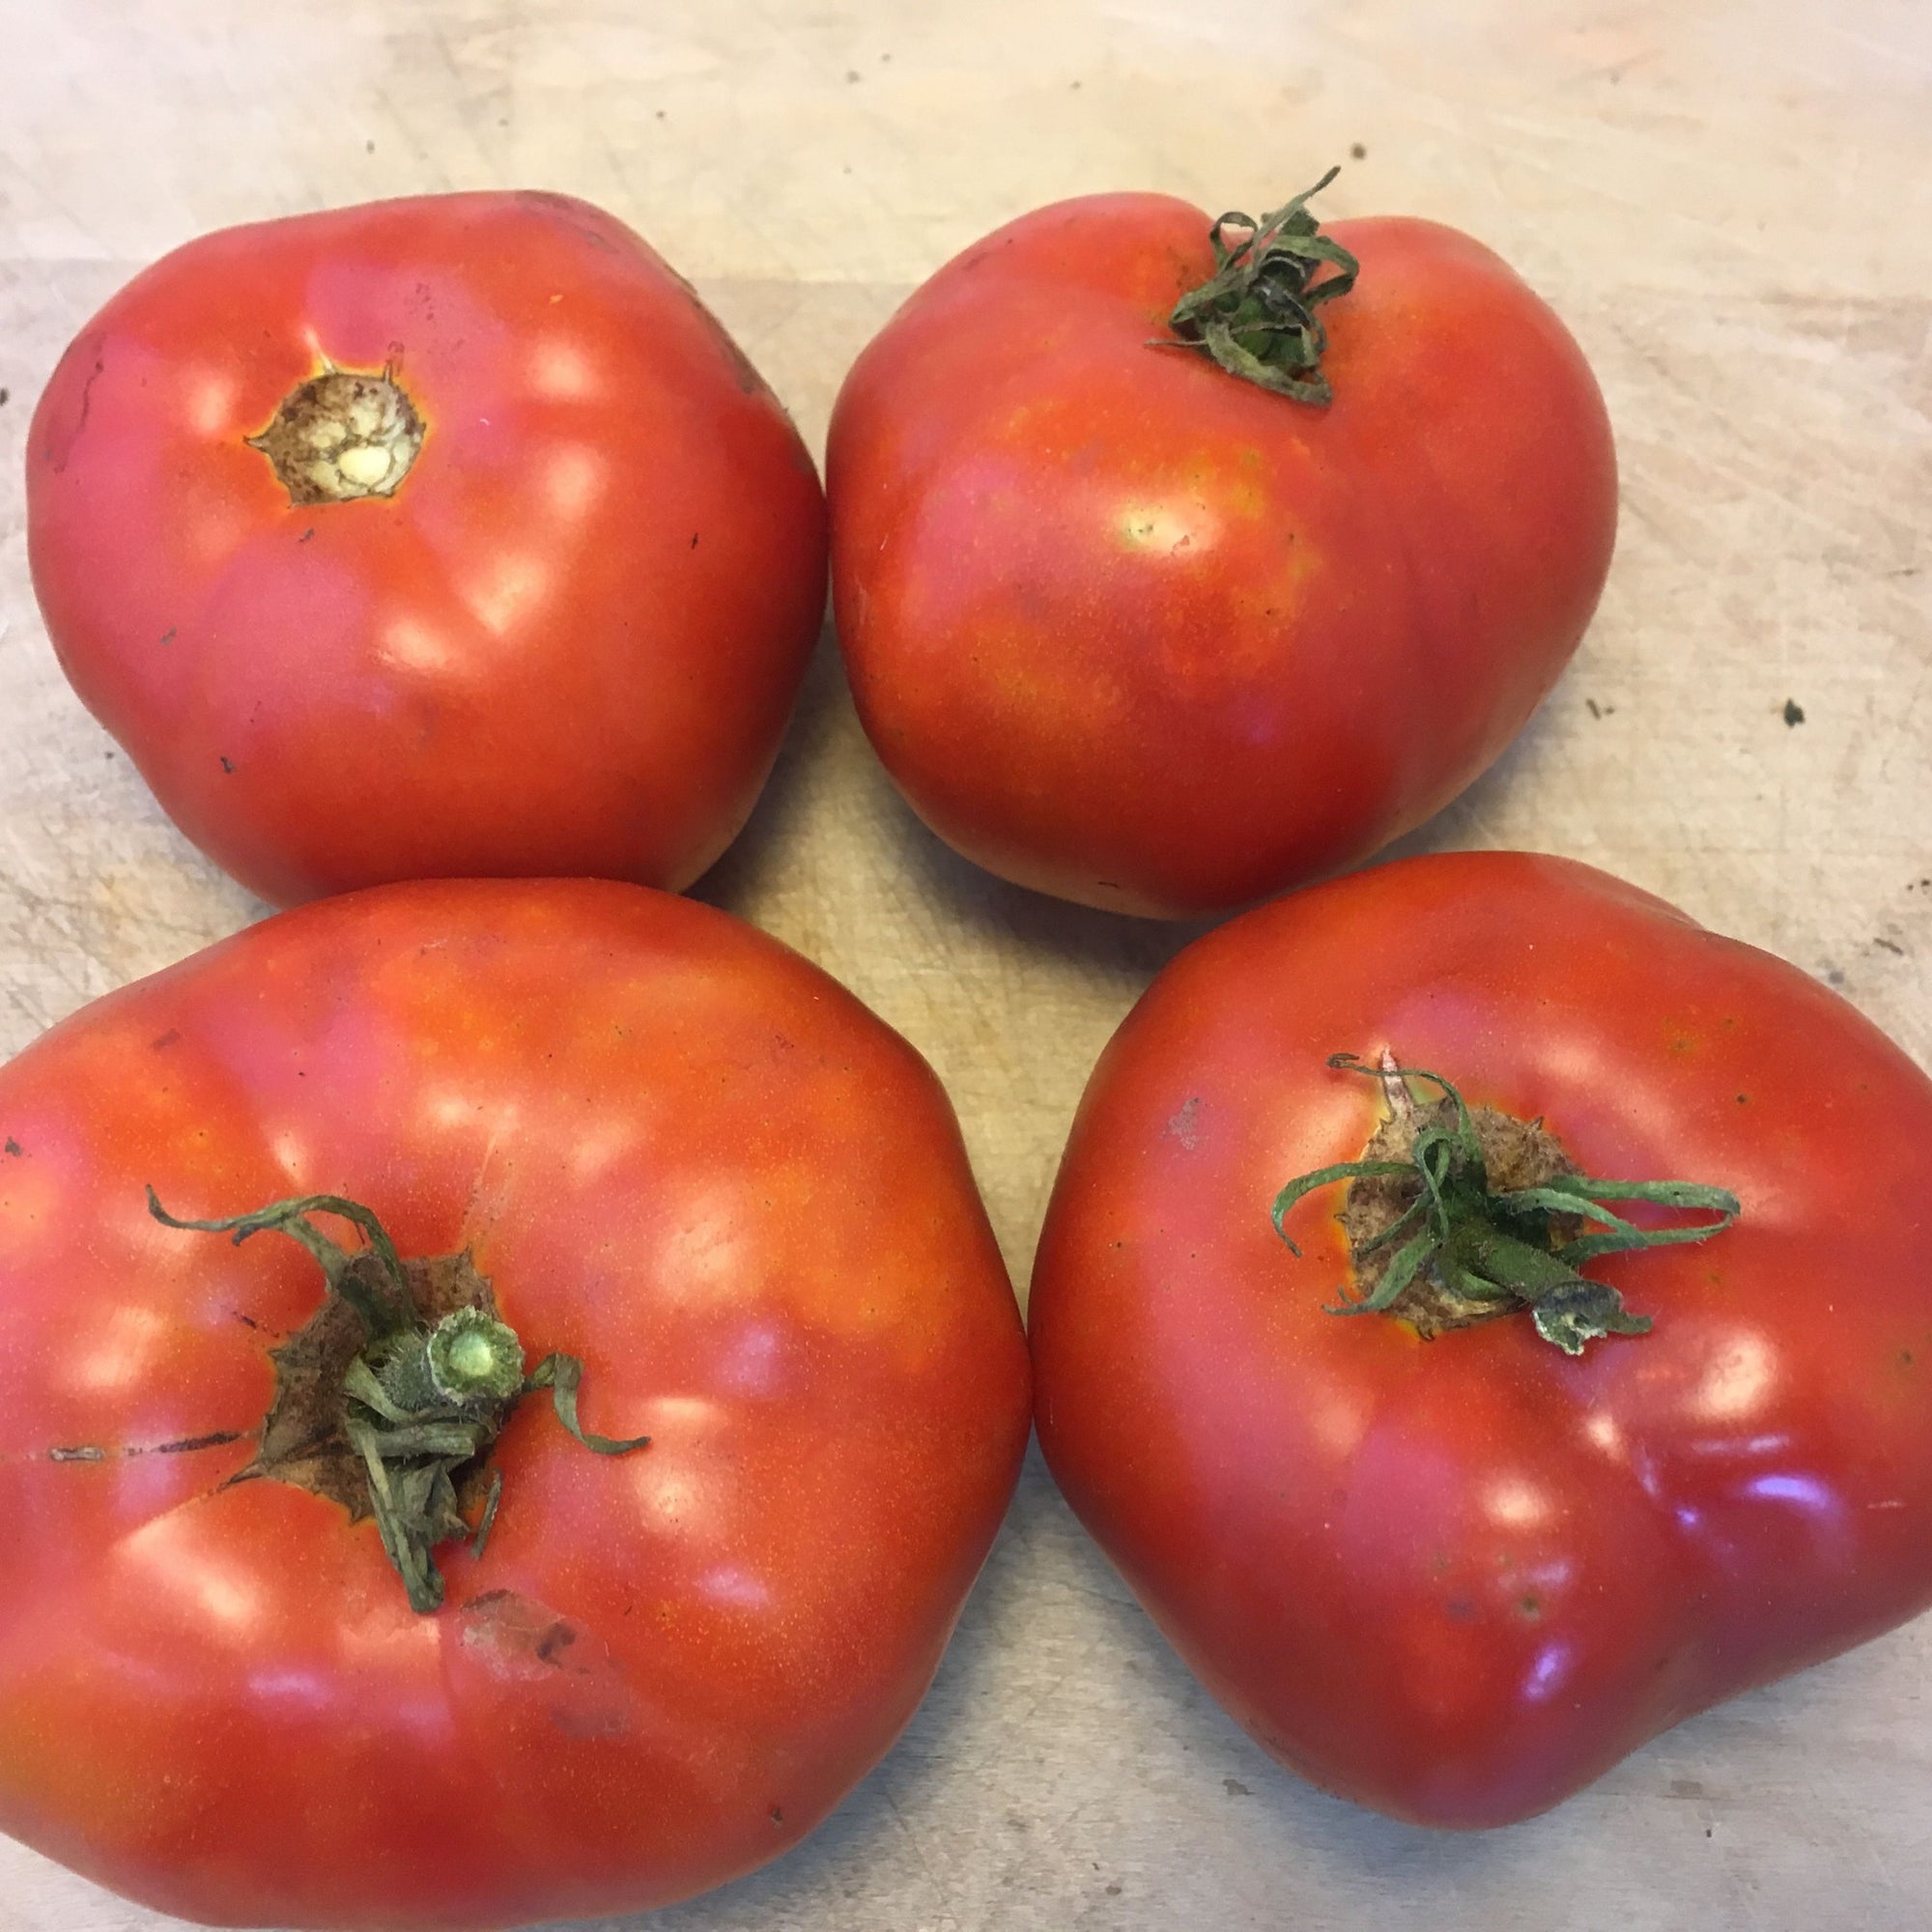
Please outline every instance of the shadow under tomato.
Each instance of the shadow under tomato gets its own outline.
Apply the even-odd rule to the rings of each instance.
[[[912,900],[942,914],[941,923],[964,928],[966,939],[1024,946],[1146,979],[1213,922],[1168,923],[1080,907],[1000,880],[960,856],[923,826],[893,784],[863,733],[849,694],[832,624],[827,620],[771,778],[743,834],[692,890],[692,895],[749,919],[776,906],[776,925],[800,923],[802,913],[781,903],[787,888],[800,871],[813,871],[822,856],[808,849],[815,842],[859,842],[860,877],[843,881],[842,890],[864,893],[867,879],[884,879],[889,908]]]
[[[930,1689],[893,1748],[821,1827],[774,1862],[728,1886],[653,1914],[548,1928],[548,1932],[792,1932],[805,1925],[849,1928],[898,1923],[896,1904],[905,1900],[906,1928],[957,1910],[934,1894],[948,1889],[949,1873],[934,1870],[934,1859],[949,1864],[961,1844],[953,1795],[966,1786],[981,1791],[1013,1736],[1001,1701],[1004,1662],[1024,1639],[1022,1621],[1030,1588],[1029,1523],[1047,1505],[1065,1511],[1032,1444],[1017,1494],[960,1618]]]

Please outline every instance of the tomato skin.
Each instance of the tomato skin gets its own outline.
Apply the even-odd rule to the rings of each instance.
[[[0,1072],[0,1520],[12,1527],[0,1619],[0,1828],[142,1902],[213,1923],[334,1927],[492,1927],[651,1908],[759,1865],[810,1831],[886,1749],[922,1697],[1013,1488],[1028,1429],[1027,1360],[1016,1308],[942,1089],[919,1056],[823,973],[711,908],[617,884],[439,882],[379,889],[288,913],[80,1011]],[[268,1348],[315,1311],[321,1278],[294,1242],[175,1234],[148,1217],[144,1182],[177,1212],[230,1211],[314,1187],[372,1205],[406,1255],[469,1250],[532,1361],[554,1348],[582,1356],[584,1426],[654,1440],[620,1460],[589,1456],[531,1396],[497,1446],[503,1500],[483,1560],[445,1545],[446,1607],[414,1615],[369,1522],[274,1479],[229,1486],[254,1445],[52,1463],[57,1446],[148,1447],[258,1426],[272,1391]]]
[[[280,904],[391,879],[437,875],[598,874],[681,890],[713,862],[742,825],[767,774],[821,619],[825,582],[825,504],[808,452],[771,393],[682,280],[620,222],[567,196],[484,192],[395,201],[225,230],[178,248],[119,293],[72,343],[40,402],[28,441],[29,549],[35,585],[61,664],[86,705],[127,749],[183,832],[255,893]],[[355,371],[392,367],[429,426],[419,457],[392,497],[295,506],[263,453],[247,445],[324,359]]]
[[[1932,1082],[1845,1002],[1782,961],[1702,929],[1650,895],[1577,864],[1481,852],[1409,860],[1312,889],[1247,915],[1187,949],[1156,981],[1104,1052],[1079,1110],[1040,1241],[1029,1311],[1040,1443],[1070,1503],[1204,1684],[1275,1757],[1325,1787],[1398,1817],[1440,1827],[1500,1826],[1553,1805],[1681,1718],[1872,1637],[1932,1605]],[[1516,1316],[1422,1341],[1403,1322],[1324,1313],[1350,1275],[1337,1186],[1312,1194],[1289,1217],[1298,1261],[1269,1225],[1272,1195],[1291,1177],[1358,1155],[1384,1111],[1376,1083],[1327,1068],[1327,1054],[1383,1048],[1457,1082],[1469,1103],[1539,1117],[1592,1176],[1704,1180],[1742,1198],[1740,1224],[1712,1241],[1590,1263],[1655,1329],[1564,1356]]]
[[[1049,206],[996,232],[937,271],[863,353],[838,397],[828,453],[838,627],[861,718],[890,773],[929,828],[980,866],[1026,886],[1108,909],[1179,917],[1231,908],[1362,859],[1442,807],[1494,758],[1554,682],[1590,619],[1611,556],[1616,470],[1607,419],[1588,365],[1557,319],[1492,253],[1455,231],[1408,218],[1338,221],[1327,232],[1362,261],[1357,289],[1324,308],[1334,401],[1326,410],[1267,393],[1180,348],[1154,348],[1176,298],[1212,272],[1206,213],[1167,196],[1113,193]]]

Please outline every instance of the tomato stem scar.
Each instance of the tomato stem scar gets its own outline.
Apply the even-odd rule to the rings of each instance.
[[[1390,1115],[1359,1159],[1325,1166],[1289,1180],[1272,1203],[1272,1224],[1293,1254],[1301,1252],[1285,1228],[1288,1214],[1312,1190],[1346,1179],[1352,1183],[1342,1219],[1350,1235],[1358,1287],[1327,1311],[1339,1315],[1387,1313],[1406,1321],[1423,1336],[1528,1309],[1543,1339],[1576,1356],[1591,1339],[1650,1331],[1651,1317],[1630,1313],[1616,1288],[1579,1273],[1583,1263],[1602,1255],[1708,1239],[1733,1225],[1742,1211],[1734,1194],[1701,1182],[1611,1180],[1580,1174],[1543,1124],[1466,1105],[1457,1087],[1437,1073],[1397,1065],[1386,1051],[1377,1065],[1345,1052],[1329,1057],[1329,1067],[1380,1080],[1391,1096]],[[1634,1202],[1717,1217],[1686,1226],[1641,1228],[1605,1204]],[[1433,1106],[1418,1107],[1406,1083],[1428,1081],[1443,1094]]]
[[[1306,203],[1334,180],[1340,169],[1333,167],[1312,187],[1260,219],[1236,212],[1221,214],[1209,229],[1215,274],[1182,296],[1168,317],[1172,335],[1148,346],[1198,349],[1230,374],[1293,399],[1326,406],[1333,392],[1319,364],[1328,343],[1318,306],[1349,294],[1360,271],[1356,257],[1321,232]],[[1316,279],[1324,266],[1334,272]]]
[[[242,1476],[271,1475],[346,1504],[353,1518],[373,1514],[384,1551],[418,1613],[440,1608],[445,1588],[432,1552],[444,1541],[465,1540],[480,1557],[496,1518],[503,1480],[487,1459],[523,1396],[548,1389],[558,1421],[580,1444],[602,1456],[622,1455],[648,1443],[648,1435],[619,1440],[584,1431],[577,1415],[582,1362],[565,1353],[549,1353],[526,1374],[521,1339],[497,1315],[493,1291],[463,1255],[405,1262],[372,1209],[341,1196],[316,1195],[287,1199],[226,1220],[190,1220],[168,1214],[150,1186],[147,1201],[153,1218],[172,1229],[229,1234],[237,1245],[261,1231],[278,1232],[302,1244],[322,1267],[327,1291],[323,1306],[303,1330],[276,1351],[277,1395],[263,1428],[261,1452]],[[361,1231],[367,1245],[348,1252],[309,1219],[318,1212],[346,1219]],[[487,1495],[474,1527],[463,1512],[487,1481]]]
[[[393,495],[414,463],[426,434],[426,424],[391,370],[361,372],[328,367],[289,392],[265,431],[245,440],[268,459],[294,507]]]

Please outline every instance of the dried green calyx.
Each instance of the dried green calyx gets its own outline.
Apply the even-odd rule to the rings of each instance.
[[[1194,348],[1232,375],[1295,400],[1326,406],[1333,392],[1320,366],[1328,339],[1318,309],[1350,292],[1360,271],[1356,256],[1323,234],[1306,203],[1334,180],[1340,169],[1332,168],[1312,187],[1259,220],[1236,211],[1219,216],[1208,233],[1216,266],[1214,275],[1181,297],[1168,319],[1173,334],[1152,346]]]
[[[1423,1336],[1528,1310],[1542,1338],[1575,1356],[1593,1339],[1648,1332],[1652,1319],[1629,1312],[1615,1287],[1581,1274],[1582,1264],[1601,1255],[1709,1239],[1736,1222],[1741,1205],[1729,1191],[1697,1182],[1607,1180],[1579,1174],[1543,1125],[1487,1110],[1472,1113],[1454,1085],[1436,1073],[1399,1066],[1386,1055],[1378,1067],[1344,1052],[1329,1058],[1329,1066],[1381,1080],[1390,1097],[1390,1118],[1359,1159],[1324,1167],[1288,1181],[1272,1205],[1272,1223],[1293,1253],[1301,1252],[1285,1230],[1289,1211],[1313,1189],[1345,1179],[1353,1183],[1343,1219],[1350,1236],[1357,1286],[1328,1312],[1341,1315],[1386,1314],[1407,1321]],[[1641,1228],[1605,1204],[1631,1201],[1717,1217],[1686,1226]],[[1412,1081],[1427,1081],[1441,1092],[1441,1101],[1423,1107],[1408,1090]]]
[[[466,1541],[481,1555],[503,1487],[488,1457],[524,1395],[549,1388],[557,1418],[576,1440],[600,1455],[620,1455],[647,1444],[648,1435],[618,1441],[582,1430],[576,1407],[582,1364],[571,1354],[550,1353],[526,1375],[522,1342],[497,1314],[493,1292],[464,1255],[405,1261],[371,1209],[345,1198],[324,1195],[289,1199],[227,1220],[186,1220],[171,1216],[149,1188],[150,1212],[168,1228],[230,1234],[237,1244],[265,1229],[283,1233],[308,1249],[323,1268],[327,1293],[314,1319],[274,1352],[278,1392],[262,1430],[261,1450],[242,1477],[270,1476],[340,1501],[355,1518],[373,1514],[386,1554],[419,1613],[440,1608],[445,1588],[432,1553],[440,1543]],[[363,1231],[367,1246],[348,1252],[313,1224],[317,1212],[346,1218]]]

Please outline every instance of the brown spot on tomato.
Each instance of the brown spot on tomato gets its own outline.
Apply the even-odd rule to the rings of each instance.
[[[43,454],[49,468],[57,474],[64,472],[71,459],[73,447],[84,431],[91,413],[92,390],[104,369],[104,356],[99,350],[98,337],[88,335],[77,339],[62,359],[63,368],[70,358],[93,356],[93,365],[81,387],[77,407],[52,421]]]
[[[550,1626],[536,1644],[534,1653],[541,1662],[554,1663],[577,1640],[578,1633],[567,1623],[560,1620]]]
[[[168,1049],[178,1043],[183,1036],[178,1028],[171,1028],[155,1038],[151,1043],[153,1050],[160,1051]]]

